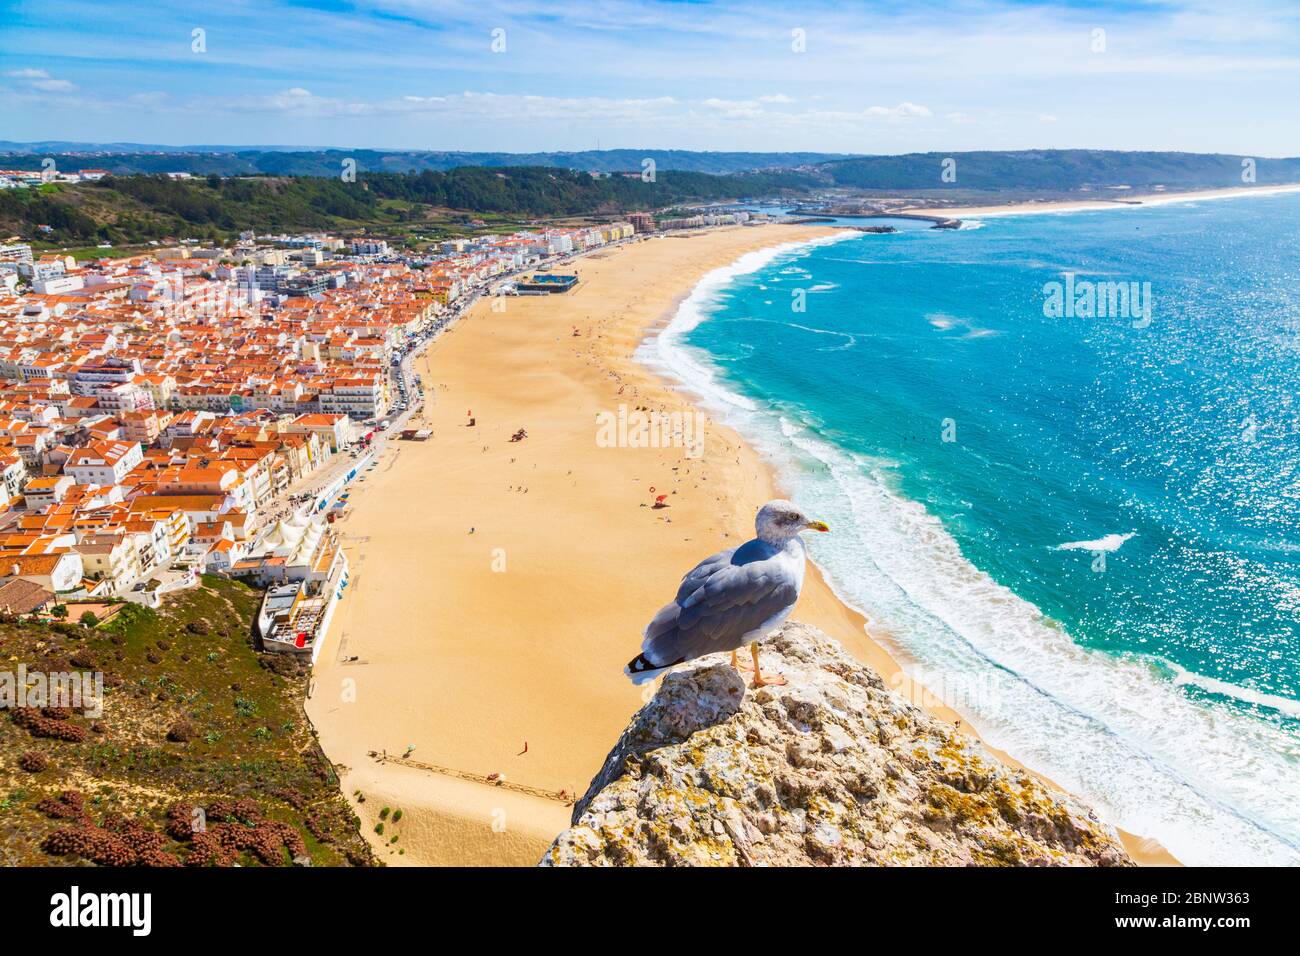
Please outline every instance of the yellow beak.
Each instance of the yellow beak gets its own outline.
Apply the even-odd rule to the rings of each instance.
[[[821,532],[829,532],[829,527],[824,522],[818,521],[810,521],[806,524],[806,528]]]

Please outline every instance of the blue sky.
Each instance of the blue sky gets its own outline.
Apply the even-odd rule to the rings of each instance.
[[[555,0],[380,0],[376,2],[229,0],[210,5],[91,0],[0,0],[0,139],[533,151],[610,147],[867,152],[1065,147],[1217,151],[1263,156],[1300,155],[1300,2],[1292,0],[1169,0],[1165,2],[1039,3],[1026,0],[914,0],[910,2],[692,2],[688,0],[618,0],[566,3]]]

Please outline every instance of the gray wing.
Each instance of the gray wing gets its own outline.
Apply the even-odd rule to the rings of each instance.
[[[736,548],[709,557],[684,577],[675,601],[661,609],[644,631],[643,654],[654,664],[662,666],[718,652],[734,650],[745,644],[745,636],[793,605],[799,596],[797,583],[788,570],[769,558],[736,562]]]
[[[733,547],[719,552],[705,559],[684,576],[674,601],[680,603],[685,601],[716,572],[731,563],[738,547]]]

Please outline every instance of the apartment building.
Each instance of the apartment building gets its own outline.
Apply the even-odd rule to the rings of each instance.
[[[64,473],[71,476],[77,484],[91,484],[106,486],[120,484],[126,477],[143,459],[143,453],[139,444],[122,441],[97,441],[72,452],[64,466]]]

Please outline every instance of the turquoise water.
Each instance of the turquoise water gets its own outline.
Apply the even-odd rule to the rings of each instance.
[[[1161,841],[1187,863],[1300,862],[1300,288],[1300,196],[1290,195],[1083,213],[992,218],[957,232],[909,228],[895,235],[859,235],[752,257],[707,278],[643,355],[689,384],[774,460],[791,495],[836,532],[809,543],[840,593],[909,661],[908,669],[968,716],[991,741],[1090,801],[1108,821]],[[1150,316],[1052,317],[1044,314],[1045,287],[1067,272],[1082,280],[1150,283]]]

